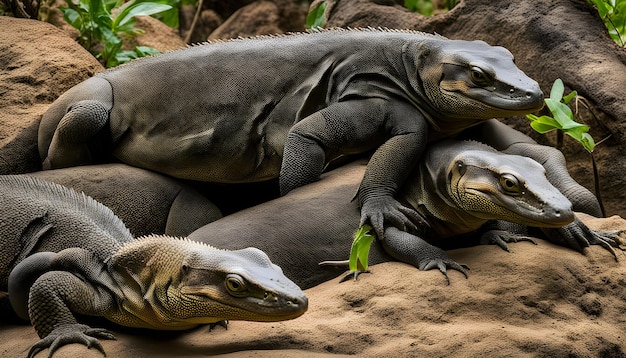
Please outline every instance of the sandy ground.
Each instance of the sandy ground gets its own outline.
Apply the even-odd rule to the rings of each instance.
[[[408,265],[392,262],[372,266],[370,275],[362,275],[359,280],[340,283],[334,279],[306,291],[310,301],[309,311],[295,320],[276,323],[232,322],[227,329],[201,327],[193,331],[179,333],[140,331],[108,326],[116,332],[117,341],[101,341],[109,357],[197,357],[217,355],[228,357],[305,357],[355,355],[366,357],[418,356],[440,357],[449,356],[475,357],[480,356],[551,357],[563,356],[580,357],[624,357],[626,322],[626,254],[620,251],[618,263],[601,247],[593,247],[584,255],[539,239],[537,246],[527,242],[511,244],[511,252],[507,253],[495,246],[480,246],[449,251],[452,258],[472,267],[468,280],[457,272],[450,272],[451,285],[446,285],[444,277],[437,271],[421,272]],[[0,325],[0,356],[24,356],[28,349],[38,338],[31,326]],[[96,350],[77,345],[62,347],[58,352],[59,357],[91,357],[102,356]],[[618,217],[587,220],[589,226],[607,229],[626,229],[626,221]]]

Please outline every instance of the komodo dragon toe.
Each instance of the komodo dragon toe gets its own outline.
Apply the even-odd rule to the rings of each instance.
[[[524,241],[530,242],[536,245],[538,244],[532,237],[525,235],[511,232],[504,230],[491,230],[481,235],[480,242],[481,245],[497,245],[505,251],[510,252],[508,245],[508,243],[514,243]]]
[[[74,343],[83,344],[89,348],[94,347],[106,356],[104,349],[97,338],[115,340],[114,335],[108,330],[100,328],[92,328],[83,324],[64,324],[57,327],[45,337],[32,346],[28,354],[28,358],[31,358],[44,349],[49,348],[49,352],[48,357],[52,357],[55,351],[63,345]]]
[[[542,229],[550,241],[560,245],[570,247],[584,254],[586,249],[592,245],[597,245],[601,246],[610,252],[617,262],[618,258],[617,253],[614,248],[618,248],[623,251],[626,249],[622,246],[623,242],[619,235],[624,232],[616,231],[604,231],[592,230],[587,226],[577,217],[572,223],[560,228],[546,228]]]

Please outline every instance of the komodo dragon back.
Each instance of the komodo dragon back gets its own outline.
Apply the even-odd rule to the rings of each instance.
[[[57,252],[70,247],[87,247],[103,259],[119,249],[123,243],[132,240],[132,236],[122,221],[108,208],[89,197],[63,186],[24,176],[14,175],[0,176],[0,230],[2,237],[0,244],[0,290],[6,290],[9,273],[20,261],[36,252],[47,251]]]
[[[370,222],[381,238],[385,222],[410,227],[421,218],[417,212],[398,203],[394,197],[430,140],[457,135],[462,130],[494,117],[505,117],[534,112],[543,106],[543,95],[538,84],[518,69],[509,50],[480,41],[450,40],[440,36],[411,31],[376,29],[336,30],[307,34],[254,38],[201,45],[138,60],[98,74],[68,91],[53,103],[42,118],[38,138],[40,154],[45,169],[73,166],[116,157],[124,163],[181,178],[208,182],[231,183],[257,182],[278,178],[281,196],[301,186],[318,180],[326,164],[337,156],[373,152],[357,196],[361,205],[361,223]]]

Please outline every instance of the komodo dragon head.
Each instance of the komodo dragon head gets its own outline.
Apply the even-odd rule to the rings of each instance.
[[[541,109],[543,105],[543,94],[537,82],[530,78],[515,65],[513,55],[507,49],[497,46],[491,46],[482,41],[470,41],[450,40],[424,44],[420,46],[433,48],[408,49],[408,51],[422,54],[416,58],[414,64],[408,63],[412,57],[408,56],[404,60],[409,72],[415,70],[420,79],[412,79],[414,88],[423,87],[424,94],[428,97],[432,111],[438,115],[430,121],[436,129],[441,128],[446,130],[461,125],[467,126],[467,119],[481,120],[527,114]]]
[[[111,258],[109,265],[114,277],[125,294],[125,300],[121,305],[125,322],[116,322],[134,327],[133,320],[143,327],[174,330],[185,329],[201,324],[212,323],[226,320],[277,321],[292,319],[302,315],[308,308],[308,299],[298,286],[286,277],[278,266],[273,264],[265,253],[255,248],[248,248],[234,251],[220,250],[204,244],[184,239],[176,239],[164,236],[147,236],[127,244]]]
[[[537,227],[561,227],[572,222],[575,218],[571,202],[556,188],[547,179],[544,167],[530,158],[498,152],[492,148],[481,143],[470,141],[442,141],[430,146],[421,169],[423,177],[421,189],[410,183],[419,182],[408,180],[409,188],[404,196],[409,203],[428,216],[435,217],[445,223],[441,231],[453,234],[467,233],[476,229],[488,220],[502,220]]]

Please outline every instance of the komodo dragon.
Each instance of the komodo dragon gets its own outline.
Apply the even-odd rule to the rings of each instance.
[[[326,163],[339,154],[374,151],[358,192],[362,224],[369,221],[382,237],[384,222],[402,228],[416,229],[412,222],[421,220],[415,211],[401,205],[393,197],[414,166],[429,140],[453,135],[486,119],[530,113],[543,107],[543,96],[538,84],[515,66],[512,54],[502,47],[493,47],[481,41],[450,40],[441,36],[412,31],[370,29],[358,30],[335,29],[316,33],[246,39],[202,45],[138,60],[98,74],[69,90],[53,103],[43,116],[39,131],[39,149],[44,169],[91,163],[105,152],[128,164],[183,178],[212,182],[251,182],[278,178],[281,194],[318,179]]]
[[[13,308],[20,317],[30,320],[41,339],[30,350],[29,357],[46,348],[50,348],[50,355],[60,346],[71,343],[80,343],[104,351],[97,338],[113,339],[112,334],[106,329],[92,328],[76,321],[74,314],[100,316],[121,325],[163,330],[185,330],[201,324],[230,320],[277,321],[298,317],[306,311],[308,303],[306,296],[263,252],[255,248],[232,251],[221,250],[199,242],[156,235],[134,239],[121,221],[107,208],[89,197],[59,185],[24,176],[0,176],[0,207],[4,209],[0,218],[0,291],[7,292]]]
[[[419,168],[408,178],[398,198],[417,210],[427,219],[431,229],[423,228],[413,235],[389,226],[385,241],[373,243],[369,262],[375,264],[395,258],[424,270],[438,267],[445,275],[448,267],[466,273],[463,267],[449,258],[438,246],[452,240],[454,236],[469,233],[478,229],[489,220],[502,219],[537,227],[563,227],[558,233],[578,241],[580,245],[599,244],[615,253],[610,246],[617,246],[613,233],[580,231],[588,228],[578,220],[574,220],[570,202],[547,181],[544,168],[536,162],[528,158],[500,153],[478,142],[459,142],[445,141],[433,145],[427,149]],[[350,164],[323,175],[323,180],[297,189],[285,196],[230,215],[207,225],[191,234],[190,239],[234,249],[253,244],[265,252],[282,267],[287,276],[303,288],[308,288],[334,277],[341,272],[331,268],[320,269],[317,264],[322,260],[345,259],[350,249],[350,237],[356,229],[354,222],[358,214],[357,204],[350,201],[364,172],[362,164]],[[491,238],[505,249],[506,242],[520,239],[515,236],[496,236]]]

